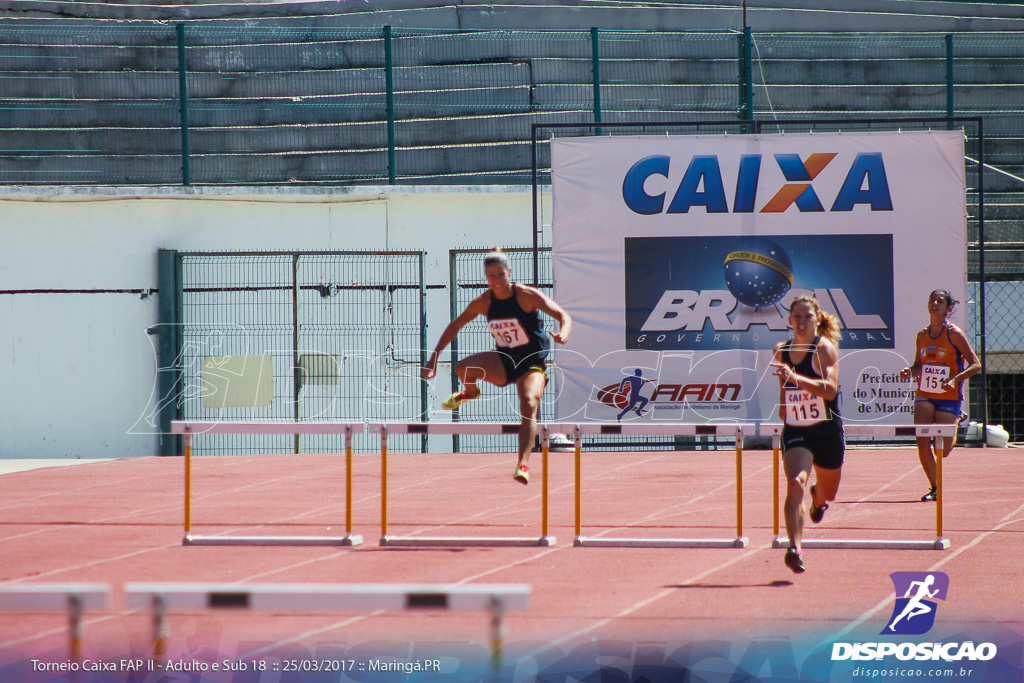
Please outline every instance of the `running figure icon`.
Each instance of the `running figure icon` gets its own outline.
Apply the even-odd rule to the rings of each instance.
[[[909,599],[901,613],[889,624],[888,629],[895,632],[895,625],[905,616],[908,621],[914,617],[932,612],[933,608],[928,603],[924,602],[924,598],[930,598],[939,593],[938,587],[933,591],[928,590],[935,582],[935,575],[929,574],[924,580],[911,582],[904,596]],[[916,588],[915,596],[910,595]]]
[[[620,384],[619,389],[620,394],[626,390],[627,384],[629,388],[629,395],[628,402],[624,410],[617,416],[617,420],[621,421],[622,417],[632,410],[640,417],[643,413],[643,408],[649,403],[649,399],[641,395],[640,392],[644,384],[649,380],[642,379],[642,372],[639,368],[635,370],[634,375],[625,377]]]

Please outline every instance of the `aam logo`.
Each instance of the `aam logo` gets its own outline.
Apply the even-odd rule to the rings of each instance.
[[[893,582],[897,598],[892,615],[882,634],[917,635],[927,633],[933,626],[938,605],[933,598],[945,601],[949,586],[949,577],[943,572],[895,572],[890,575]]]
[[[654,154],[637,161],[625,174],[622,187],[623,200],[629,209],[640,215],[687,213],[692,207],[703,206],[707,213],[726,213],[730,211],[718,155],[697,155],[693,156],[666,209],[667,192],[651,196],[645,189],[645,182],[655,175],[668,179],[672,157]],[[836,157],[837,153],[813,153],[805,161],[797,154],[778,154],[772,155],[786,182],[761,209],[759,213],[782,213],[795,204],[799,212],[824,212],[825,208],[811,183]],[[845,179],[829,210],[833,212],[852,211],[857,204],[869,205],[871,211],[892,211],[893,207],[882,153],[859,153],[846,173]],[[741,155],[737,173],[736,186],[731,209],[733,213],[754,213],[762,165],[762,154]]]
[[[645,384],[651,384],[655,387],[649,397],[642,396],[638,391],[634,391],[631,386],[623,386],[623,384],[611,384],[599,390],[597,394],[597,400],[610,407],[620,410],[632,410],[641,401],[640,410],[649,402],[693,403],[698,402],[730,402],[738,400],[742,389],[741,384],[713,383],[667,384],[655,383],[650,380],[644,380]]]

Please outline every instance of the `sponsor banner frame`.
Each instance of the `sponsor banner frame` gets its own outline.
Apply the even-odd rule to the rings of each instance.
[[[735,304],[714,297],[731,294],[724,285],[698,303],[686,298],[703,294],[696,288],[681,287],[660,309],[663,324],[702,304],[713,314],[684,324],[684,336],[678,328],[643,337],[642,328],[660,302],[638,304],[660,287],[665,298],[665,271],[707,264],[702,278],[721,277],[723,261],[734,260],[771,274],[788,276],[791,293],[812,293],[844,322],[843,359],[844,418],[855,421],[905,422],[912,409],[913,389],[893,377],[913,353],[915,332],[927,322],[924,302],[930,289],[945,288],[966,302],[966,178],[962,130],[944,130],[953,121],[978,125],[978,119],[916,119],[880,120],[894,128],[903,122],[925,125],[942,123],[943,130],[854,132],[841,134],[705,135],[664,136],[669,127],[760,129],[760,122],[622,123],[621,127],[664,129],[659,136],[600,138],[613,150],[608,156],[620,164],[596,194],[571,196],[598,163],[586,155],[569,159],[567,174],[555,159],[553,175],[555,298],[575,316],[574,344],[558,351],[557,361],[566,378],[557,410],[559,419],[711,421],[775,419],[778,390],[773,376],[766,376],[771,344],[785,336],[785,307],[749,307],[755,321],[746,326],[732,318],[727,343],[713,343],[714,309]],[[936,221],[909,221],[910,209],[902,196],[896,207],[886,207],[880,192],[872,198],[871,170],[862,161],[878,151],[871,144],[886,141],[883,158],[913,139],[938,143],[940,163],[927,163],[923,170],[939,171],[947,183],[957,181],[956,191],[938,191],[936,182],[920,185],[929,198],[918,201],[918,212],[934,211],[945,232],[940,240],[920,226]],[[864,277],[867,293],[881,282],[881,312],[861,310],[844,289],[815,286],[806,264],[815,263],[820,271],[848,269],[847,278],[865,264],[878,266]],[[729,238],[770,239],[797,253],[795,271],[750,248],[726,245]],[[884,169],[888,194],[908,192],[909,158]],[[658,409],[629,414],[631,380],[639,369],[650,393],[638,392]],[[836,139],[846,146],[842,153],[783,152],[771,141],[827,146]],[[646,227],[632,228],[602,200],[624,203],[632,181],[635,205],[627,208]],[[742,166],[760,153],[762,187],[742,189],[744,177],[760,179]],[[733,167],[708,162],[723,145],[731,145],[739,159]],[[552,138],[552,157],[566,144],[595,145],[595,138]],[[564,238],[567,214],[586,227],[575,242]],[[664,272],[648,277],[648,290],[624,282],[656,266]],[[534,125],[535,163],[539,131],[546,129],[588,129],[585,124]],[[648,164],[644,181],[626,178],[639,159]],[[595,316],[599,301],[625,319]],[[893,244],[877,259],[878,246],[857,246],[867,240]],[[915,258],[939,273],[933,280],[923,277]],[[673,345],[664,342],[671,331],[692,341]],[[697,156],[705,166],[702,172],[686,180]],[[952,320],[964,328],[966,306],[962,306]],[[622,331],[620,344],[607,343],[617,324]],[[793,121],[786,125],[836,124],[840,121]],[[663,152],[669,143],[685,142],[684,151]],[[612,247],[601,241],[601,222],[605,233],[614,233]],[[752,344],[751,329],[769,331]],[[810,186],[810,199],[792,191]],[[727,230],[721,227],[722,216],[733,219]],[[978,178],[979,206],[983,208],[983,189]],[[744,388],[739,401],[734,396],[737,383]],[[624,256],[629,249],[641,254],[639,259]],[[580,291],[599,294],[581,299]],[[818,232],[818,244],[806,238]],[[851,322],[869,323],[858,330]],[[845,192],[846,206],[836,201]]]

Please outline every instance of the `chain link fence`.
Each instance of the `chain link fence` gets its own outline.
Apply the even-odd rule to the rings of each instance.
[[[426,417],[426,392],[420,376],[425,336],[423,252],[283,252],[181,253],[177,255],[180,270],[179,319],[171,322],[182,330],[174,363],[161,362],[180,371],[178,402],[165,406],[167,420],[251,420],[418,421]],[[337,453],[345,451],[343,435],[194,435],[194,454],[301,453]],[[393,436],[395,450],[418,451],[425,445],[420,435]],[[364,451],[378,449],[377,436],[357,435],[354,447]]]

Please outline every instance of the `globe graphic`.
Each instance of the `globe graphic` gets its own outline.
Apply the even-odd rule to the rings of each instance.
[[[739,243],[736,248],[727,255],[724,262],[724,273],[727,287],[740,303],[756,308],[773,305],[782,299],[792,286],[793,280],[792,266],[789,256],[779,244],[766,238],[747,238]]]

